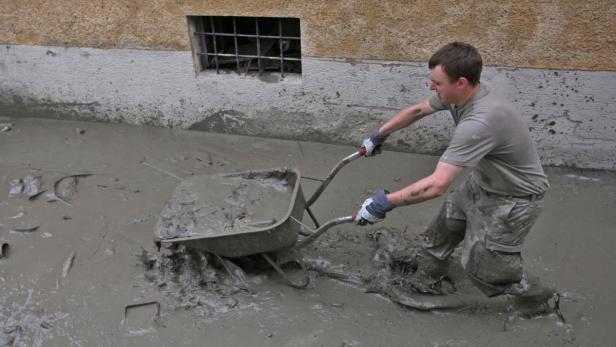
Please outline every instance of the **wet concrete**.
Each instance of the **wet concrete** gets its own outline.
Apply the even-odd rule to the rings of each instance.
[[[483,345],[607,345],[616,338],[610,322],[616,306],[616,281],[612,269],[616,259],[612,246],[615,242],[616,175],[612,172],[548,169],[552,187],[546,198],[545,209],[529,237],[524,253],[526,268],[561,289],[564,297],[561,307],[567,323],[550,316],[533,319],[511,317],[506,298],[484,299],[469,287],[461,291],[476,303],[468,309],[421,311],[404,308],[379,294],[367,293],[362,285],[313,272],[310,287],[302,291],[286,286],[275,272],[257,267],[246,273],[246,290],[232,294],[225,291],[232,278],[220,278],[220,291],[187,293],[181,283],[202,279],[182,278],[162,289],[144,268],[142,255],[157,254],[152,235],[158,216],[180,181],[193,176],[286,166],[297,167],[302,173],[301,187],[309,194],[318,184],[310,178],[323,178],[337,161],[354,151],[353,147],[107,124],[29,119],[15,120],[12,131],[0,133],[0,237],[11,246],[7,256],[0,258],[0,343],[18,346],[190,346],[194,345],[313,346],[400,346],[407,345],[460,346]],[[379,244],[377,235],[385,231],[401,238],[399,242],[417,246],[417,237],[438,210],[442,199],[392,211],[380,226],[337,225],[302,251],[309,263],[345,275],[372,276]],[[343,169],[312,208],[321,222],[355,212],[365,198],[380,188],[395,189],[432,172],[437,157],[388,152],[375,158],[357,160]],[[40,177],[42,193],[31,200],[26,196],[9,197],[10,181],[28,176]],[[73,184],[70,203],[53,198],[54,182],[68,174],[89,174]],[[29,232],[11,232],[18,226],[39,226]]]

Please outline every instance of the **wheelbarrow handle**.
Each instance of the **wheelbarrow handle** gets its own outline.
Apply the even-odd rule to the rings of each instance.
[[[297,243],[294,247],[296,249],[300,249],[306,246],[311,243],[317,238],[325,232],[334,226],[341,224],[354,222],[356,217],[356,213],[351,215],[337,218],[329,221],[325,223],[308,236],[303,239]]]
[[[361,157],[365,155],[366,151],[364,147],[360,147],[359,150],[351,154],[339,161],[336,165],[331,171],[328,176],[321,184],[307,201],[306,203],[306,207],[310,207],[317,199],[333,179],[341,168],[350,162]]]

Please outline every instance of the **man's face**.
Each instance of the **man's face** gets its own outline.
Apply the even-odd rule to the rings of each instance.
[[[450,79],[444,71],[441,65],[437,65],[432,69],[430,71],[430,76],[431,80],[430,89],[436,91],[437,95],[438,95],[442,102],[452,104],[456,103],[460,96],[460,90],[459,86],[457,82],[451,82]]]

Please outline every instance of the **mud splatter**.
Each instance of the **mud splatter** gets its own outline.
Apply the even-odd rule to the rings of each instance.
[[[26,299],[22,302],[11,301],[7,303],[4,296],[0,296],[0,328],[0,346],[31,347],[37,347],[44,346],[48,340],[53,337],[52,331],[55,323],[68,317],[68,314],[62,312],[48,313],[38,312],[33,301],[33,290],[29,288]]]
[[[250,298],[252,294],[250,286],[258,281],[259,275],[249,275],[245,271],[253,271],[257,268],[263,270],[268,266],[257,257],[247,257],[232,260],[222,258],[212,254],[194,250],[181,246],[172,246],[171,249],[164,249],[159,253],[150,253],[145,250],[139,256],[140,261],[144,266],[146,280],[155,285],[165,298],[164,305],[168,308],[181,308],[191,310],[197,317],[213,319],[219,315],[255,306]],[[241,266],[235,263],[240,262]]]

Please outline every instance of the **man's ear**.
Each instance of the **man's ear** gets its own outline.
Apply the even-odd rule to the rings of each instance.
[[[464,77],[460,77],[456,82],[456,83],[459,87],[463,87],[471,85],[470,84],[470,82]]]

